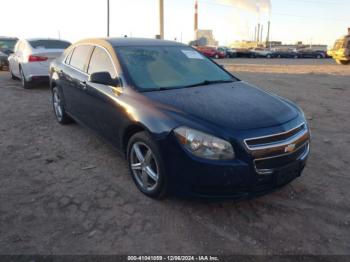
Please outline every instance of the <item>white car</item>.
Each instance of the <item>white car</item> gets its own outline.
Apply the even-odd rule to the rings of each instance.
[[[251,50],[252,56],[252,57],[256,57],[271,58],[273,57],[273,53],[270,50],[262,48],[255,48]]]
[[[36,82],[47,81],[49,80],[49,67],[51,62],[62,54],[65,49],[71,45],[69,42],[55,39],[28,39],[24,40],[19,40],[15,46],[14,53],[9,56],[9,68],[11,75],[12,79],[21,79],[23,88],[30,88],[32,83]]]

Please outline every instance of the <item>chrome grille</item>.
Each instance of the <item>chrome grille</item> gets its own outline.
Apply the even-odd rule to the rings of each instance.
[[[259,174],[272,174],[275,170],[291,163],[299,159],[305,158],[309,152],[309,142],[310,138],[309,131],[305,123],[283,133],[281,133],[262,137],[250,138],[244,141],[248,151],[252,155],[256,171]]]

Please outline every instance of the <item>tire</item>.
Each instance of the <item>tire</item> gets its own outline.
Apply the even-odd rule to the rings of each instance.
[[[21,67],[20,66],[20,71],[21,79],[22,87],[25,89],[30,89],[31,87],[31,83],[30,83],[27,81],[26,81],[24,73]]]
[[[271,55],[267,55],[267,59],[271,59],[273,57]]]
[[[9,69],[12,81],[13,80],[18,80],[18,79],[12,72],[10,68]]]
[[[62,94],[57,86],[56,86],[52,88],[52,103],[54,112],[56,119],[60,124],[65,125],[69,124],[74,122],[72,118],[66,113],[64,106],[62,103]]]
[[[295,54],[294,59],[299,59],[299,57],[300,56],[296,55]]]
[[[340,60],[339,63],[343,65],[348,65],[350,62],[350,61]]]
[[[151,198],[160,199],[166,196],[167,192],[167,180],[163,161],[157,145],[147,132],[140,132],[133,135],[129,140],[127,148],[127,157],[130,173],[135,184],[142,193]]]

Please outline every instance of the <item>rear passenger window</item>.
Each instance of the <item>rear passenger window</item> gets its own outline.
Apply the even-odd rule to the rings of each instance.
[[[117,77],[116,71],[114,68],[112,61],[110,57],[106,51],[99,47],[96,47],[93,52],[90,63],[88,71],[88,74],[90,74],[98,72],[109,72],[112,77],[113,78]]]
[[[74,47],[72,50],[70,50],[68,55],[65,60],[65,62],[66,64],[70,64],[71,58],[74,51]]]
[[[75,48],[70,61],[70,65],[79,70],[84,71],[82,72],[87,72],[87,69],[91,53],[91,52],[93,48],[92,46],[84,45],[80,45],[82,46],[78,46]]]

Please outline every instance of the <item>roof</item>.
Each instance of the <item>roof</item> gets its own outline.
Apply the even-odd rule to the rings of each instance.
[[[184,46],[184,44],[173,41],[160,40],[156,39],[142,38],[133,38],[125,37],[123,38],[107,38],[87,39],[82,41],[85,42],[90,42],[91,40],[92,43],[101,41],[105,41],[109,43],[111,45],[115,47],[122,46]]]
[[[14,37],[12,37],[0,36],[0,41],[2,38],[2,40],[6,39],[7,40],[18,40],[18,38]]]
[[[48,40],[59,41],[70,42],[62,39],[50,38],[28,38],[23,40],[30,41],[35,41]]]

